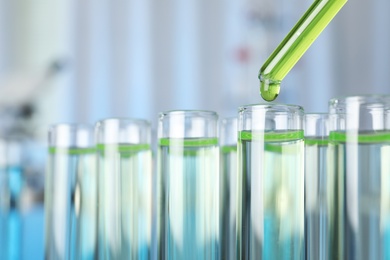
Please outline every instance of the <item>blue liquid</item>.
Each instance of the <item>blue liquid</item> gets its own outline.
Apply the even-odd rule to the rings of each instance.
[[[11,166],[0,171],[0,196],[1,194],[0,203],[0,259],[4,260],[13,259],[21,259],[22,245],[22,218],[19,206],[20,206],[20,198],[23,181],[22,171],[21,167]]]

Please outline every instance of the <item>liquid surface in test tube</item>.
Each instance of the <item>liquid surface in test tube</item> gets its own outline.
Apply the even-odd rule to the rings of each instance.
[[[316,0],[275,50],[261,68],[259,74],[261,95],[265,101],[274,101],[279,94],[281,82],[287,74],[302,56],[342,7],[348,0]]]
[[[239,134],[238,150],[242,157],[239,162],[238,192],[239,196],[237,205],[239,213],[237,227],[239,248],[238,256],[242,259],[304,259],[304,240],[305,236],[304,221],[304,150],[303,131],[258,132],[242,131]]]
[[[160,164],[160,187],[165,187],[165,194],[160,195],[162,199],[158,202],[162,212],[159,216],[161,235],[159,243],[161,259],[220,259],[219,220],[219,155],[218,141],[216,138],[191,138],[181,139],[163,138],[159,140]]]
[[[343,216],[344,223],[344,243],[342,244],[343,254],[341,258],[346,260],[381,259],[389,259],[390,255],[390,250],[388,243],[390,236],[390,204],[386,202],[390,201],[390,132],[363,132],[354,135],[344,132],[330,132],[330,141],[335,144],[338,154],[336,173],[340,176],[344,176],[345,180],[345,184],[341,182],[342,194],[346,197],[339,197],[344,200],[337,203],[342,206],[340,213],[345,212]]]
[[[150,144],[98,144],[99,176],[99,192],[98,196],[99,200],[99,259],[131,259],[144,260],[151,259],[152,233],[152,163]]]
[[[49,155],[48,170],[46,174],[45,185],[45,259],[96,259],[95,255],[97,236],[97,182],[95,148],[65,148],[49,147]]]

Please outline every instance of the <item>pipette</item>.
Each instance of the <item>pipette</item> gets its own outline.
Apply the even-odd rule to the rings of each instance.
[[[259,74],[261,95],[265,101],[274,101],[279,94],[281,82],[287,74],[302,56],[314,41],[348,0],[316,0],[309,8],[285,38],[275,50],[261,68]]]

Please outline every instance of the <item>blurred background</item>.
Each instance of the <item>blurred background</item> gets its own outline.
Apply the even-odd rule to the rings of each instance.
[[[21,249],[15,248],[14,259],[43,259],[43,195],[47,129],[50,124],[61,122],[80,122],[93,123],[106,117],[135,117],[149,119],[155,127],[159,111],[175,109],[205,109],[217,111],[221,117],[234,116],[239,105],[262,102],[259,91],[258,71],[266,59],[313,1],[303,0],[185,0],[150,0],[96,1],[0,0],[0,131],[2,138],[0,149],[5,155],[0,161],[0,167],[17,168],[19,173],[13,176],[13,191],[5,192],[6,180],[0,176],[0,206],[11,202],[19,214],[14,224],[19,235],[11,237]],[[284,80],[277,102],[302,105],[307,112],[327,112],[327,102],[331,97],[372,93],[390,93],[390,31],[387,27],[390,23],[390,0],[354,0],[348,2],[338,15]],[[6,224],[0,215],[0,238]]]

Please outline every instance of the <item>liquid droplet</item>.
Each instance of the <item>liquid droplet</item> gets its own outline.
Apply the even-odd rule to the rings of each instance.
[[[261,80],[260,83],[260,90],[262,98],[266,101],[270,102],[275,100],[279,94],[280,90],[280,82],[273,82],[269,80]]]

